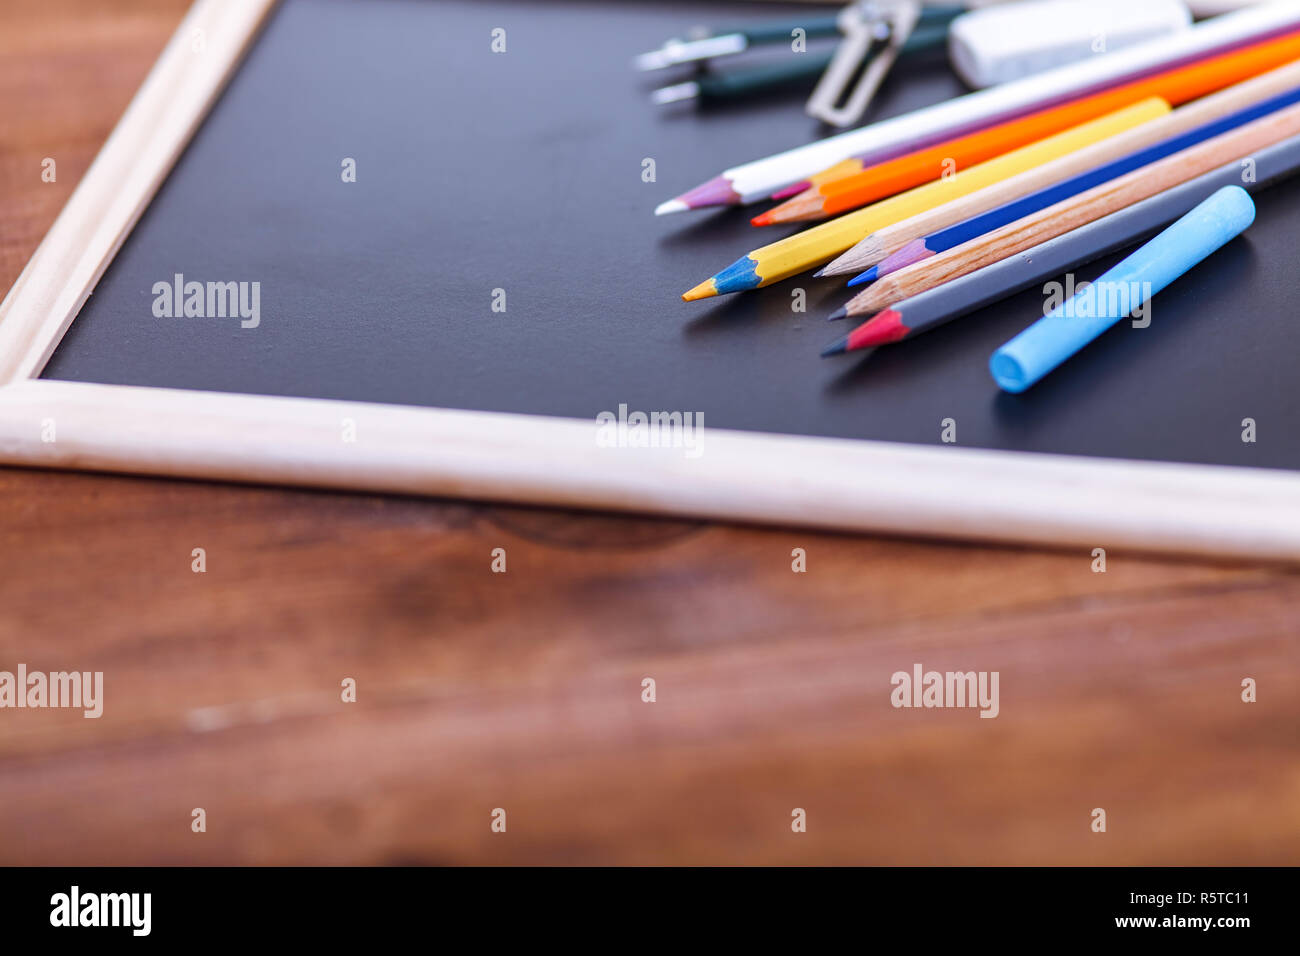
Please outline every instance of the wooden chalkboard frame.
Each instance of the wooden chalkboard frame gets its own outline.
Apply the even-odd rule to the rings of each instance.
[[[1260,469],[1130,461],[709,430],[698,458],[673,449],[600,447],[594,422],[538,416],[54,381],[37,376],[242,58],[276,0],[197,0],[45,238],[0,306],[0,461],[11,464],[456,497],[867,531],[1031,543],[1053,547],[1120,548],[1294,561],[1300,558],[1300,474]]]

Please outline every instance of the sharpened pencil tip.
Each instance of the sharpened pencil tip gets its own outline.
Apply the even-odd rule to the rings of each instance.
[[[903,340],[911,334],[911,328],[906,325],[902,314],[892,309],[886,309],[852,331],[847,335],[848,351],[854,351],[886,345]]]
[[[820,278],[825,277],[826,274],[825,267],[817,270],[812,273],[814,278]]]
[[[715,280],[711,277],[685,293],[682,294],[682,301],[693,301],[716,296],[717,292]]]
[[[848,349],[849,340],[847,335],[840,339],[823,349],[820,356],[824,358],[846,353]]]
[[[771,213],[770,211],[757,215],[750,220],[751,225],[758,227],[770,225],[773,221]]]
[[[842,307],[827,317],[827,321],[834,321],[846,318],[848,317],[847,307]]]
[[[879,269],[878,266],[872,266],[871,268],[854,277],[848,281],[847,285],[852,287],[864,284],[875,280],[878,276]]]
[[[656,210],[656,215],[661,215],[718,206],[737,205],[742,203],[742,197],[732,189],[730,181],[724,176],[719,176],[676,197],[660,205]]]

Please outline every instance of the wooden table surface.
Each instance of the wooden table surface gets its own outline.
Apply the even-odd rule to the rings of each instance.
[[[1290,569],[1153,560],[1111,550],[1102,574],[1088,552],[1057,553],[369,496],[0,468],[0,669],[104,671],[103,718],[59,710],[0,710],[0,863],[481,863],[1295,864],[1300,856],[1300,576]],[[7,0],[0,8],[0,289],[10,287],[181,17],[187,0]],[[932,669],[1000,672],[1000,716],[981,720],[974,711],[893,709],[889,675],[919,663]],[[1258,681],[1258,702],[1241,701],[1242,678]],[[507,573],[490,571],[492,549],[506,549]],[[792,809],[807,810],[807,833],[791,832]],[[807,573],[791,572],[793,548],[807,550]],[[43,158],[57,160],[57,182],[41,181]],[[191,571],[192,549],[206,549],[207,572]],[[1095,807],[1107,810],[1106,833],[1090,830]],[[506,809],[506,833],[491,832],[493,809]],[[205,809],[207,832],[191,832],[192,810]],[[341,681],[356,680],[357,702],[341,701]],[[656,702],[641,701],[643,678],[656,680]]]

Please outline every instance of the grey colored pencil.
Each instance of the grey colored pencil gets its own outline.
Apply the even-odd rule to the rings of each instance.
[[[902,301],[864,323],[822,351],[827,356],[896,342],[943,324],[1148,237],[1173,222],[1226,185],[1241,185],[1251,192],[1300,174],[1300,136],[1295,136],[1260,151],[1249,168],[1238,159],[1186,183],[976,271]]]

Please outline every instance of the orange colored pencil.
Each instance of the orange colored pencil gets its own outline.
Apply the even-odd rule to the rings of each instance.
[[[1160,73],[1117,88],[1056,106],[854,172],[846,172],[856,160],[845,161],[817,175],[824,181],[750,221],[756,226],[823,219],[940,178],[948,168],[955,172],[1145,98],[1157,95],[1176,106],[1300,58],[1300,32],[1296,32]]]

